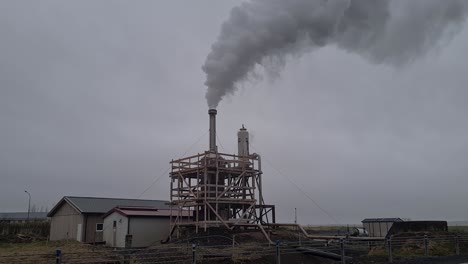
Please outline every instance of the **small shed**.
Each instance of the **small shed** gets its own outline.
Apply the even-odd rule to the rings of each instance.
[[[122,247],[146,247],[158,243],[168,237],[170,230],[170,222],[171,210],[145,207],[115,207],[103,216],[103,221],[104,225],[103,236],[107,246],[124,248]],[[183,212],[183,216],[191,217],[189,211]]]
[[[392,225],[396,222],[402,222],[404,221],[400,218],[367,218],[362,221],[363,225],[363,227],[368,233],[370,237],[383,237],[387,236],[388,231],[392,228]]]

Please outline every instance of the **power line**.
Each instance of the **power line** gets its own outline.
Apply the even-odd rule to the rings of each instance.
[[[301,193],[306,197],[326,215],[331,219],[337,224],[340,225],[340,222],[334,217],[317,202],[306,192],[301,188],[293,181],[272,164],[269,160],[263,157],[263,158],[277,173],[288,181],[292,185]],[[156,177],[150,185],[139,195],[137,199],[143,195],[157,183],[161,178],[169,172],[170,168],[167,168],[163,173]],[[199,137],[180,157],[184,157],[189,151],[191,151],[194,146],[198,144],[203,137],[210,131],[208,129],[204,134]],[[220,138],[216,134],[220,147],[225,151],[226,151],[221,142]],[[250,145],[256,152],[260,152],[251,144]]]
[[[136,198],[138,199],[143,195],[152,187],[163,177],[161,176],[167,175],[170,169],[170,167],[163,172],[163,173],[158,176],[154,178],[153,182]],[[203,137],[210,131],[208,130],[196,140],[196,142],[191,145],[180,157],[184,157],[188,152],[192,150],[194,146],[198,144]]]
[[[261,158],[266,161],[278,174],[287,180],[291,184],[296,188],[306,197],[310,200],[325,214],[336,223],[336,224],[341,225],[339,221],[329,213],[323,208],[311,197],[301,188],[294,182],[288,177],[284,174],[278,169],[267,159],[263,157]],[[253,146],[250,142],[250,146],[257,152],[260,152]]]
[[[216,135],[218,142],[220,146],[224,153],[228,153],[226,149],[224,148],[218,135]]]
[[[171,168],[169,166],[166,170],[158,176],[155,177],[150,185],[141,193],[140,194],[136,199],[138,199],[140,198],[149,190],[165,175],[167,175]],[[203,137],[205,137],[209,130],[208,130],[205,132],[181,155],[178,157],[184,157],[188,152],[192,150],[194,146],[198,144]],[[103,229],[104,230],[106,227],[103,228]]]

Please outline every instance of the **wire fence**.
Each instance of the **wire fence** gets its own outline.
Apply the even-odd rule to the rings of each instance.
[[[261,261],[269,263],[290,263],[289,259],[296,255],[311,255],[334,259],[343,263],[350,263],[352,258],[360,256],[378,256],[389,262],[402,258],[411,257],[462,255],[468,255],[468,233],[463,235],[419,236],[392,237],[385,240],[357,239],[312,240],[276,241],[276,244],[262,243],[232,243],[232,245],[203,245],[194,243],[178,244],[169,244],[143,249],[130,248],[126,249],[99,247],[94,248],[90,251],[78,250],[63,251],[57,248],[54,252],[42,253],[2,254],[0,250],[0,263],[29,263],[40,264],[45,263],[68,264],[90,263],[101,264],[112,264],[174,263],[179,264],[210,263],[255,263]]]

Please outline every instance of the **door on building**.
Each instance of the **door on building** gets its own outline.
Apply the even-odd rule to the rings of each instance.
[[[76,240],[80,242],[81,242],[82,236],[82,225],[81,223],[77,225],[77,231]]]
[[[116,240],[117,226],[117,222],[115,221],[113,221],[113,233],[112,242],[112,246],[116,247],[117,246],[116,244]]]

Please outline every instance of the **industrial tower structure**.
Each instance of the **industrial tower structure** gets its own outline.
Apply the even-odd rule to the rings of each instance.
[[[242,126],[238,133],[238,155],[219,153],[216,144],[216,109],[209,109],[209,150],[199,154],[171,161],[170,184],[170,194],[171,204],[174,208],[174,214],[171,218],[171,235],[177,230],[184,227],[193,227],[198,234],[201,227],[204,232],[211,227],[224,227],[230,229],[241,227],[247,228],[251,227],[260,229],[265,233],[262,226],[275,222],[275,205],[266,205],[263,200],[261,158],[257,153],[249,154],[249,132]]]

